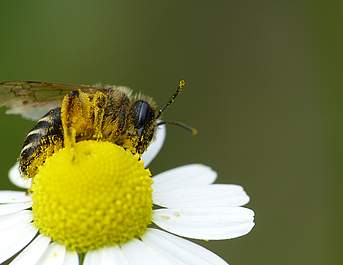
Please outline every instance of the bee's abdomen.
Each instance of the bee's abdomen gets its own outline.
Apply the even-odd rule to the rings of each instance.
[[[54,152],[60,149],[63,145],[63,132],[61,120],[61,108],[56,108],[49,111],[46,115],[41,118],[28,134],[24,142],[19,161],[20,166],[20,170],[23,176],[28,177],[32,177],[36,174],[38,167],[44,163],[47,157],[51,156]]]

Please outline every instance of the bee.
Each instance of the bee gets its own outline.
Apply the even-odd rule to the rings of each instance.
[[[84,140],[108,141],[119,145],[135,154],[141,155],[147,149],[155,134],[157,127],[168,122],[160,121],[161,114],[170,106],[185,87],[185,80],[180,80],[175,92],[164,106],[159,109],[153,98],[140,94],[133,94],[131,89],[121,86],[103,85],[78,85],[46,82],[24,81],[16,81],[0,82],[0,106],[8,107],[7,114],[21,114],[23,117],[38,120],[34,127],[29,131],[23,144],[19,159],[19,166],[22,177],[31,178],[37,173],[38,169],[46,160],[50,156],[62,148],[71,147],[77,142]],[[195,130],[181,123],[175,122],[169,123],[192,130],[195,134]]]

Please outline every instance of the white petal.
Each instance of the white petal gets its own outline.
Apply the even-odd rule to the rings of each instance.
[[[198,245],[186,240],[156,229],[148,229],[142,239],[145,243],[169,259],[173,264],[192,265],[228,265],[225,261],[210,251]]]
[[[118,265],[131,265],[128,261],[123,252],[121,248],[117,247],[113,247],[111,248],[111,252],[113,255],[113,264]]]
[[[31,223],[21,222],[23,223],[18,223],[6,228],[0,230],[1,237],[0,244],[0,255],[4,253],[7,248],[17,243],[23,235],[27,234],[31,234],[32,231],[36,231],[37,230]]]
[[[40,259],[36,264],[37,265],[61,265],[63,264],[66,251],[66,247],[57,243],[54,242],[50,244],[43,255]]]
[[[124,254],[129,262],[130,265],[173,265],[175,264],[169,262],[166,258],[158,253],[158,252],[151,248],[146,244],[139,240],[135,239],[127,243],[122,246],[122,250]]]
[[[7,204],[0,204],[0,216],[3,215],[5,215],[21,211],[25,209],[27,209],[31,207],[32,206],[32,202],[30,201],[28,202],[17,203]]]
[[[33,239],[37,232],[37,229],[31,224],[25,224],[19,224],[12,228],[1,232],[0,247],[0,264],[14,255],[22,249]]]
[[[199,208],[161,209],[155,210],[153,214],[153,222],[162,228],[167,231],[181,236],[198,239],[211,240],[229,239],[245,235],[250,232],[254,225],[254,212],[249,209],[241,207],[221,207],[217,208]]]
[[[100,250],[93,250],[95,251],[91,251],[87,252],[87,253],[84,260],[83,265],[102,265],[101,260],[101,255]]]
[[[157,192],[162,192],[180,188],[188,187],[192,187],[206,185],[211,184],[215,181],[217,177],[217,173],[207,166],[199,164],[192,164],[184,166],[179,167],[164,172],[157,175],[153,178],[153,190]]]
[[[153,192],[153,203],[164,207],[173,208],[203,207],[211,207],[234,206],[241,206],[248,203],[249,199],[248,195],[244,191],[242,187],[237,185],[215,184],[210,185],[195,187],[187,187],[169,191],[161,192]]]
[[[97,256],[98,254],[98,259],[96,263],[93,263],[99,265],[117,264],[115,263],[114,262],[114,253],[112,249],[114,247],[105,247],[101,249],[99,249]]]
[[[19,170],[19,164],[17,163],[10,169],[9,174],[9,178],[12,183],[17,186],[21,188],[27,189],[31,187],[31,179],[26,179],[21,176]]]
[[[42,256],[46,250],[49,244],[50,240],[51,239],[42,235],[40,235],[35,239],[8,265],[35,265],[37,262]]]
[[[63,263],[63,265],[79,265],[79,263],[78,254],[76,252],[72,251],[66,251]]]
[[[132,264],[128,262],[127,258],[124,256],[123,252],[120,248],[116,246],[117,247],[105,247],[98,250],[88,252],[86,255],[84,265],[107,265],[111,264],[120,265],[132,265]]]
[[[166,129],[165,125],[160,125],[162,126],[158,126],[156,130],[156,134],[146,151],[142,154],[142,157],[141,157],[144,162],[145,167],[147,167],[156,156],[159,152],[163,145],[166,135]]]
[[[32,216],[32,212],[28,210],[24,210],[19,212],[6,215],[0,216],[0,234],[2,237],[2,231],[5,230],[6,230],[17,227],[15,226],[17,225],[26,224],[30,224],[33,218]]]
[[[26,202],[31,201],[31,197],[26,194],[25,192],[17,191],[6,191],[2,190],[1,192],[0,190],[0,203],[13,203]]]

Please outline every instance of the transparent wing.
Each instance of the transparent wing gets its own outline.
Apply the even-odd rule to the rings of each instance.
[[[51,109],[60,106],[63,96],[73,90],[80,89],[85,92],[92,93],[98,90],[103,90],[108,89],[108,87],[84,85],[80,85],[56,83],[45,82],[27,81],[7,81],[3,82],[0,82],[0,107],[6,107],[7,109],[6,114],[19,114],[26,118],[36,120],[43,116],[47,112]]]

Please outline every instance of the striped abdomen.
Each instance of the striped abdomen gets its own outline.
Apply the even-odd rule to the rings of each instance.
[[[20,154],[19,162],[21,174],[26,177],[32,177],[36,174],[38,167],[44,163],[47,157],[51,156],[56,151],[63,147],[63,132],[61,120],[61,108],[56,108],[49,111],[46,115],[41,118],[28,134],[24,142],[22,150]]]

